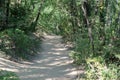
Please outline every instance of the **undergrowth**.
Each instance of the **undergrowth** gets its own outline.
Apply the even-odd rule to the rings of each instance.
[[[37,49],[40,45],[39,46],[40,40],[40,39],[32,37],[30,35],[23,33],[25,32],[19,29],[14,29],[16,30],[10,29],[9,30],[5,30],[5,31],[0,33],[0,51],[1,51],[6,54],[10,56],[11,57],[19,59],[27,59],[32,58],[29,56],[32,56],[37,53]]]
[[[84,64],[85,66],[85,68],[84,77],[80,76],[82,75],[78,76],[81,78],[78,80],[120,80],[120,65],[117,64],[120,62],[116,63],[109,63],[111,62],[107,63],[109,62],[106,63],[106,61],[105,57],[101,56],[97,56],[93,57],[94,56],[88,57],[84,57],[87,55],[79,53],[74,51],[72,51],[69,55],[74,61],[75,64],[79,65]]]
[[[20,80],[15,73],[7,71],[0,70],[0,80]]]
[[[103,58],[101,57],[96,57],[94,58],[90,58],[86,60],[87,64],[86,70],[85,75],[86,73],[86,80],[120,80],[120,66],[118,66],[114,64],[106,64]]]

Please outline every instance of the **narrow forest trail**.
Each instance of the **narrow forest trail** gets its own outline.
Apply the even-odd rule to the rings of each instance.
[[[43,40],[42,47],[43,51],[39,53],[35,59],[31,62],[25,62],[22,64],[17,63],[3,59],[4,58],[0,58],[0,68],[7,70],[16,72],[16,73],[20,78],[22,80],[62,80],[60,79],[65,80],[74,80],[74,79],[78,73],[83,73],[83,70],[77,70],[75,66],[72,65],[72,61],[69,57],[68,54],[70,51],[71,50],[66,50],[68,49],[63,46],[65,45],[61,43],[61,39],[62,40],[60,36],[45,36],[45,39]]]

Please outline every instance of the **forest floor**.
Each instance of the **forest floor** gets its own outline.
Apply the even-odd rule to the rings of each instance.
[[[21,63],[19,63],[4,59],[5,58],[0,58],[0,69],[11,71],[15,72],[19,77],[22,80],[75,80],[75,78],[76,78],[78,74],[83,74],[84,72],[84,70],[82,66],[78,68],[78,67],[72,64],[72,60],[69,58],[68,53],[71,51],[67,49],[62,42],[61,36],[47,36],[49,35],[45,36],[44,35],[45,39],[43,41],[41,46],[42,46],[43,51],[38,53],[36,57],[35,57],[33,61],[24,61]]]

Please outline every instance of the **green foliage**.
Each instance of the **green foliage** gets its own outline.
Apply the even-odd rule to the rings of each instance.
[[[26,15],[27,17],[30,13],[31,12],[29,8],[20,4],[15,5],[11,6],[10,13],[11,11],[11,16],[14,18],[16,18],[16,20],[20,20],[26,18]]]
[[[26,32],[24,33],[27,33],[31,31],[32,31],[30,26],[32,22],[31,18],[32,19],[33,19],[32,15],[32,11],[29,6],[26,5],[25,7],[23,4],[17,4],[15,5],[11,5],[10,10],[10,14],[9,21],[10,19],[9,23],[11,26],[9,27],[12,27],[16,29],[17,29],[17,28],[22,30]]]
[[[0,80],[20,80],[16,75],[15,73],[6,71],[0,70]]]
[[[64,42],[68,42],[66,41],[72,42],[74,47],[74,51],[70,53],[70,57],[73,59],[76,64],[86,63],[87,68],[86,71],[87,78],[93,80],[99,79],[104,80],[112,80],[118,79],[119,75],[115,73],[117,73],[118,69],[114,66],[109,66],[112,65],[117,65],[119,69],[120,61],[120,29],[119,25],[120,19],[120,1],[118,0],[65,0],[45,0],[43,5],[40,4],[41,0],[11,0],[10,7],[9,16],[8,18],[9,22],[8,27],[11,27],[15,29],[13,30],[7,30],[1,33],[0,45],[1,47],[0,49],[13,55],[14,54],[21,56],[25,56],[26,53],[33,54],[34,48],[37,42],[32,40],[29,36],[24,33],[26,33],[34,31],[33,29],[38,29],[38,31],[42,31],[44,32],[58,34],[63,36]],[[2,17],[6,19],[3,20],[7,20],[6,16],[2,14],[5,12],[3,9],[7,10],[3,7],[0,9],[3,10],[0,16],[2,19]],[[2,25],[1,30],[6,23],[4,22],[6,21],[0,21],[0,25]],[[35,25],[35,28],[31,27]],[[3,28],[7,29],[7,26]],[[40,17],[39,19],[38,14],[38,12]],[[102,58],[98,57],[101,56]],[[107,69],[107,71],[104,70]],[[43,6],[41,7],[38,6]],[[38,21],[38,26],[37,24]]]
[[[120,78],[120,74],[119,67],[115,66],[117,65],[112,65],[112,64],[107,66],[105,65],[104,60],[102,57],[96,57],[94,58],[90,58],[86,60],[87,64],[87,66],[86,70],[87,70],[85,74],[86,74],[86,80],[119,80]]]
[[[73,51],[70,53],[69,52],[69,56],[74,60],[74,63],[79,65],[79,63],[80,65],[82,61],[83,63],[81,54]]]
[[[37,50],[37,46],[40,46],[38,45],[39,43],[39,39],[35,38],[37,39],[35,39],[25,34],[24,31],[19,30],[21,29],[15,29],[17,30],[9,29],[11,30],[7,30],[2,33],[3,36],[1,36],[1,41],[2,39],[1,46],[2,47],[1,50],[7,52],[5,53],[14,57],[17,56],[15,57],[19,56],[19,58],[25,59],[29,59],[30,55],[34,55],[35,54]]]
[[[76,32],[73,34],[74,33],[70,33],[73,39],[72,39],[75,47],[74,52],[70,53],[72,55],[70,55],[74,60],[77,63],[75,64],[82,63],[86,63],[87,68],[86,69],[86,75],[87,79],[84,80],[119,80],[119,76],[120,54],[120,49],[119,51],[120,45],[119,47],[120,41],[119,32],[118,32],[120,28],[118,24],[120,20],[119,18],[118,20],[118,15],[120,8],[118,8],[119,4],[115,1],[101,0],[97,1],[93,0],[94,1],[86,0],[86,2],[82,1],[81,2],[80,4],[77,4],[76,8],[79,9],[78,14],[77,16],[71,16],[78,19],[79,21],[79,25],[73,26],[75,25],[72,25],[72,29],[74,26],[76,28]],[[83,9],[85,7],[86,11],[86,15]],[[70,8],[69,10],[73,11],[75,11]],[[87,19],[89,21],[89,25],[87,21]],[[91,42],[91,38],[92,40],[94,42]],[[102,58],[98,57],[101,56]],[[76,3],[78,3],[77,0]],[[81,6],[82,8],[82,9],[80,8]],[[74,31],[75,30],[71,29],[72,30]],[[110,66],[113,65],[115,66]],[[73,6],[75,6],[74,4]],[[91,33],[90,31],[91,29]],[[73,35],[75,36],[72,36]]]

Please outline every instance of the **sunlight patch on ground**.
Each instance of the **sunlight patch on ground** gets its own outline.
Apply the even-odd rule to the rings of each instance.
[[[39,77],[44,77],[44,74],[32,74],[30,75],[25,76],[21,76],[19,77],[24,79],[27,78],[27,79]]]
[[[44,80],[72,80],[70,78],[66,78],[62,77],[60,78],[48,78]]]
[[[57,48],[59,49],[54,48],[51,50],[60,51],[65,51],[67,49],[65,48]]]
[[[0,67],[1,70],[9,71],[14,72],[20,72],[18,71],[20,70],[16,69],[4,68]]]
[[[20,78],[22,80],[74,80],[69,78],[71,78],[75,77],[78,73],[75,66],[71,65],[73,61],[70,59],[68,55],[69,51],[67,51],[67,47],[66,49],[63,44],[59,41],[61,41],[60,38],[62,37],[58,36],[45,36],[46,39],[44,40],[42,45],[43,51],[44,52],[40,52],[37,56],[33,61],[34,62],[30,62],[24,61],[21,63],[12,62],[12,61],[1,58],[0,59],[0,69],[16,72],[16,73]]]

